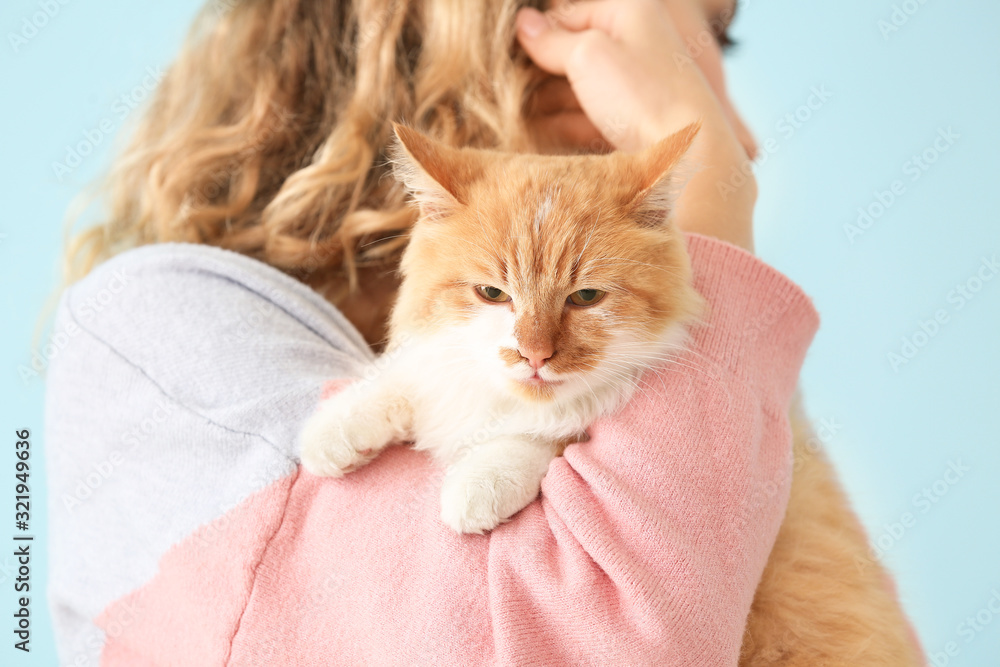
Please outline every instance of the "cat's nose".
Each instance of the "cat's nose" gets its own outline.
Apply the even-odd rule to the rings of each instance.
[[[543,346],[521,347],[517,348],[520,354],[529,364],[533,370],[538,371],[545,363],[549,359],[554,355],[554,348],[550,345]]]

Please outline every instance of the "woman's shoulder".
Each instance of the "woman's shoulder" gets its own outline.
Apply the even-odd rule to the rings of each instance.
[[[118,388],[97,386],[85,397],[76,388],[92,375],[119,377],[126,372],[143,379],[143,391],[158,393],[212,421],[238,429],[263,415],[276,415],[294,403],[298,412],[309,408],[325,379],[354,375],[371,356],[368,346],[342,314],[312,289],[262,262],[217,248],[188,244],[159,244],[128,251],[104,263],[65,291],[58,309],[51,340],[54,353],[49,370],[49,396],[80,405],[87,404],[96,409]]]
[[[287,328],[303,328],[338,348],[364,353],[368,349],[363,339],[341,313],[311,288],[262,262],[231,251],[199,244],[165,243],[145,246],[127,251],[98,266],[86,277],[69,287],[59,307],[82,327],[123,344],[137,340],[136,333],[151,327],[154,331],[172,331],[196,336],[200,333],[228,336],[248,334],[248,327],[263,335],[276,326],[298,324]],[[241,331],[226,331],[236,325]]]

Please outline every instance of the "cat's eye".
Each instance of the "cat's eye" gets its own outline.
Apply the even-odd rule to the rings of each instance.
[[[506,293],[498,288],[491,286],[477,286],[475,289],[479,296],[488,301],[494,303],[502,303],[510,301],[510,296]]]
[[[575,292],[570,295],[567,300],[574,305],[579,306],[590,306],[595,304],[602,300],[606,293],[602,290],[590,289],[583,289]]]

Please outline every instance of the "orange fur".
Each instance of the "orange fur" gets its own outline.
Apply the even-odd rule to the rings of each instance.
[[[641,154],[546,156],[451,148],[403,126],[396,127],[402,147],[396,167],[422,211],[400,267],[404,278],[392,317],[391,339],[406,333],[432,333],[468,320],[484,305],[473,289],[478,285],[494,286],[518,296],[509,303],[488,306],[514,309],[516,348],[502,348],[499,355],[510,366],[526,363],[520,352],[530,349],[546,350],[548,369],[555,374],[584,373],[605,359],[614,334],[625,331],[651,346],[672,325],[690,323],[699,313],[701,300],[690,285],[690,268],[683,239],[669,221],[672,177],[699,128],[693,124]],[[608,292],[605,303],[592,308],[567,305],[567,294],[586,287]],[[519,386],[526,398],[551,399],[551,387]]]
[[[401,264],[403,279],[391,322],[390,348],[378,377],[325,401],[302,430],[302,463],[312,473],[339,476],[369,461],[374,453],[396,440],[410,440],[449,467],[441,488],[441,519],[456,532],[482,534],[508,520],[536,498],[549,465],[568,439],[577,439],[598,417],[610,413],[630,397],[644,371],[665,362],[684,339],[685,326],[697,316],[701,300],[693,288],[684,238],[671,226],[669,193],[674,168],[695,139],[696,124],[667,138],[640,154],[554,157],[451,148],[409,129],[397,128],[401,143],[396,170],[422,208]]]
[[[848,503],[824,454],[809,444],[816,441],[799,404],[792,408],[795,464],[788,510],[755,597],[744,637],[740,667],[908,667],[925,664],[895,593],[889,576],[879,563],[870,559],[866,534]]]
[[[405,128],[396,128],[412,159],[423,168],[402,173],[423,212],[403,263],[404,282],[393,317],[393,333],[450,326],[477,306],[469,283],[509,285],[519,276],[531,279],[520,288],[531,296],[530,313],[519,325],[518,338],[568,352],[551,360],[562,371],[587,365],[607,339],[607,330],[584,319],[567,322],[544,307],[558,284],[564,288],[588,245],[624,262],[601,270],[601,280],[627,285],[642,296],[619,313],[624,320],[650,325],[666,312],[684,320],[698,310],[697,298],[684,292],[690,274],[686,256],[673,228],[656,224],[670,204],[662,174],[675,170],[684,142],[645,161],[646,174],[635,173],[638,164],[623,156],[550,157],[505,155],[445,147]],[[908,666],[921,664],[920,653],[884,568],[869,559],[867,538],[843,494],[825,457],[807,446],[813,433],[797,405],[793,410],[795,468],[788,510],[749,614],[740,667]],[[541,183],[556,181],[573,186],[549,193],[553,200],[541,234],[533,222]],[[592,178],[610,166],[623,172],[621,178]],[[500,353],[510,365],[524,361],[516,349]],[[513,216],[511,202],[522,202],[528,213]],[[631,210],[624,202],[641,202]],[[594,234],[580,234],[593,226]]]

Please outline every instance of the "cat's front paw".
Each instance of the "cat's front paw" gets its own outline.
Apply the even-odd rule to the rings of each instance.
[[[445,476],[441,497],[441,517],[445,524],[460,533],[482,534],[495,528],[529,504],[538,494],[538,484],[534,485],[528,480],[518,480],[508,471],[479,470],[474,474],[462,474],[456,471]]]
[[[368,463],[387,444],[381,436],[381,429],[373,428],[351,410],[351,406],[335,397],[326,401],[306,423],[300,436],[302,466],[311,473],[320,476],[339,477]]]

